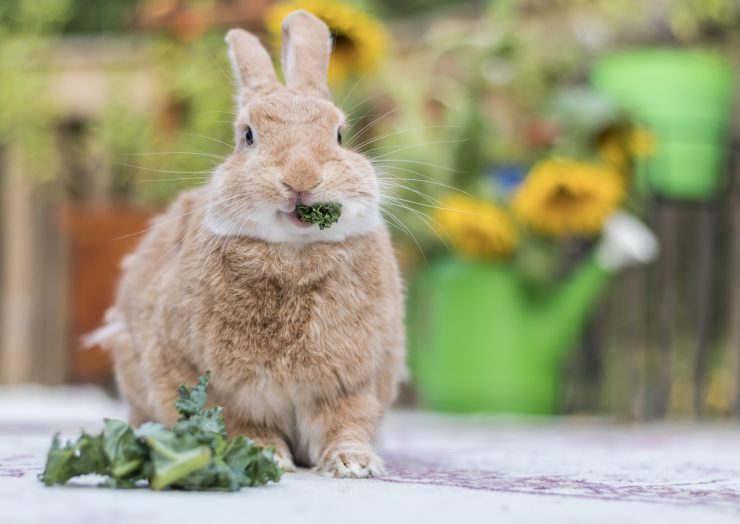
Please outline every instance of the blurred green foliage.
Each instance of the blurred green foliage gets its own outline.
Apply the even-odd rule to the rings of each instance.
[[[155,79],[164,105],[164,114],[147,114],[127,106],[126,94],[131,88],[131,70],[118,69],[108,73],[106,98],[108,102],[96,120],[88,123],[90,130],[87,134],[92,144],[87,148],[108,164],[112,197],[160,204],[185,187],[202,182],[221,157],[227,154],[232,140],[231,122],[233,106],[233,92],[222,32],[219,28],[193,44],[176,41],[163,35],[149,35],[140,38],[154,66]],[[58,170],[57,127],[65,110],[53,102],[48,66],[54,55],[55,45],[66,31],[93,32],[124,29],[127,23],[119,18],[122,14],[130,15],[133,3],[102,2],[88,12],[82,12],[87,2],[64,0],[42,0],[31,2],[11,0],[0,8],[0,70],[3,80],[0,84],[0,144],[13,143],[22,154],[25,172],[39,183],[55,177]],[[98,16],[100,9],[106,11],[105,17]]]
[[[151,202],[164,202],[184,188],[201,184],[216,165],[229,153],[233,143],[233,131],[234,91],[221,30],[207,34],[197,42],[187,43],[161,38],[152,43],[151,49],[167,107],[159,122],[141,121],[148,116],[124,119],[120,125],[147,129],[146,134],[135,131],[129,133],[131,141],[127,143],[109,143],[116,146],[111,155],[121,163],[121,175],[133,178],[136,197]]]
[[[141,4],[140,0],[75,0],[70,3],[66,20],[60,30],[64,33],[117,33],[130,30],[137,4]]]
[[[596,28],[605,23],[616,31],[645,19],[651,1],[511,0],[456,2],[445,0],[399,2],[365,0],[358,2],[389,18],[418,15],[419,36],[398,33],[399,39],[416,38],[411,56],[390,57],[378,84],[368,77],[334,96],[356,122],[347,144],[367,151],[385,177],[381,183],[395,194],[388,211],[425,246],[439,245],[425,214],[450,184],[476,193],[490,191],[482,176],[496,165],[530,163],[544,153],[544,146],[532,140],[527,125],[537,124],[560,87],[579,83],[594,53],[557,20],[543,26],[531,22],[543,13],[581,9]],[[17,142],[25,152],[30,174],[41,181],[55,176],[54,126],[62,108],[55,107],[40,71],[52,55],[56,41],[68,34],[100,34],[100,46],[109,35],[140,40],[152,60],[164,109],[163,114],[141,114],[121,102],[131,85],[126,69],[110,75],[107,108],[89,128],[94,150],[109,164],[114,194],[122,198],[161,203],[183,188],[201,182],[232,146],[232,85],[222,37],[223,28],[214,28],[196,42],[181,42],[165,32],[132,33],[132,21],[139,3],[135,0],[3,0],[0,11],[0,143]],[[714,40],[737,32],[739,8],[735,0],[673,0],[667,3],[668,24],[678,40],[691,43],[704,37]],[[483,12],[478,18],[434,17],[434,9],[460,9],[462,13]],[[558,110],[568,106],[565,95]]]
[[[54,107],[47,94],[47,87],[39,76],[32,73],[43,61],[53,47],[53,36],[65,22],[71,4],[70,0],[39,0],[31,2],[19,0],[5,0],[0,8],[0,93],[0,146],[10,143],[16,144],[20,153],[25,157],[26,168],[36,178],[47,179],[53,175],[54,142],[49,127],[56,117],[58,108]]]

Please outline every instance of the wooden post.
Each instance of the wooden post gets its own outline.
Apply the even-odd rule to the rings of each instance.
[[[35,223],[35,290],[33,342],[34,356],[31,369],[32,380],[47,384],[59,384],[67,381],[69,374],[67,365],[68,323],[67,295],[68,283],[68,249],[66,236],[62,235],[60,220],[64,186],[61,180],[55,180],[37,188],[34,195]]]
[[[698,209],[697,264],[697,344],[694,363],[693,411],[695,416],[699,419],[703,418],[707,360],[712,336],[711,332],[713,313],[713,270],[715,239],[715,213],[716,201],[701,205]]]
[[[645,397],[645,356],[648,346],[647,315],[648,309],[647,305],[648,287],[647,268],[639,267],[629,271],[624,280],[624,297],[618,305],[624,312],[627,327],[624,339],[628,351],[625,357],[627,359],[626,366],[627,377],[625,381],[628,416],[632,420],[638,420],[643,417]]]
[[[730,335],[729,347],[734,387],[733,404],[733,414],[736,418],[740,418],[740,153],[736,149],[731,172],[730,231],[729,238],[731,245],[730,262],[728,266],[727,280],[730,286],[730,319],[729,323]]]
[[[3,165],[2,194],[2,212],[3,244],[1,252],[3,257],[2,276],[2,313],[0,335],[1,368],[0,383],[19,383],[31,379],[32,349],[32,328],[34,267],[33,252],[33,222],[32,189],[26,173],[23,172],[23,162],[18,147],[11,144],[6,147]]]
[[[653,359],[652,369],[648,380],[655,380],[655,389],[647,399],[646,414],[647,418],[661,418],[665,416],[670,406],[672,384],[674,335],[676,328],[676,299],[677,253],[678,247],[676,210],[670,202],[660,201],[657,206],[658,230],[661,247],[661,257],[657,268],[658,274],[659,303],[658,326],[658,352],[657,359]]]

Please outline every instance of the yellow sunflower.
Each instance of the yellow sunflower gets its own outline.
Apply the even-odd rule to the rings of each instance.
[[[610,130],[601,135],[597,140],[597,148],[599,159],[604,163],[614,168],[623,173],[627,173],[630,166],[630,157],[628,153],[627,145],[622,132],[615,130]]]
[[[600,231],[605,220],[622,201],[625,191],[623,179],[615,168],[603,165],[586,163],[564,158],[555,158],[538,163],[533,168],[514,196],[512,204],[513,209],[519,218],[533,229],[543,233],[558,236],[571,234],[586,235],[595,235]]]
[[[597,139],[597,148],[600,159],[605,163],[621,171],[627,173],[631,158],[644,158],[654,155],[656,150],[656,140],[654,135],[645,128],[638,127],[625,130],[610,129]]]
[[[276,4],[270,8],[266,15],[267,28],[278,44],[280,39],[282,21],[290,12],[300,9],[307,10],[323,20],[328,26],[335,41],[329,69],[329,82],[335,85],[340,84],[350,76],[363,74],[376,68],[384,54],[388,45],[388,37],[380,22],[368,14],[354,7],[335,0],[294,0]]]
[[[642,127],[638,127],[631,130],[627,137],[627,147],[629,152],[635,157],[639,158],[652,156],[655,154],[657,147],[657,141],[654,135],[647,129]]]
[[[436,212],[436,223],[440,233],[444,237],[449,238],[453,248],[458,254],[468,258],[488,260],[500,259],[511,253],[518,243],[518,237],[514,225],[505,212],[499,207],[490,203],[459,195],[446,197],[442,202]]]

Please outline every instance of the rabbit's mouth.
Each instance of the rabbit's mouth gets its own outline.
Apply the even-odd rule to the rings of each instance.
[[[284,211],[279,211],[280,215],[282,215],[295,226],[301,228],[311,228],[314,224],[309,223],[305,222],[300,219],[296,208],[292,209],[294,210],[288,212]]]

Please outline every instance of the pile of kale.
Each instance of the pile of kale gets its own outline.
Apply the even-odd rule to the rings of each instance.
[[[237,491],[242,487],[262,486],[270,481],[277,482],[283,473],[275,461],[273,448],[260,446],[242,435],[228,439],[221,406],[205,409],[210,372],[199,378],[198,384],[190,388],[184,385],[179,387],[179,398],[174,404],[181,417],[171,430],[158,423],[148,422],[135,429],[122,421],[105,419],[105,429],[98,435],[83,433],[76,441],[61,445],[59,435],[55,435],[41,479],[46,485],[63,484],[73,477],[90,474],[102,475],[108,477],[100,486],[114,488],[132,488],[145,483],[153,490],[165,489]]]

